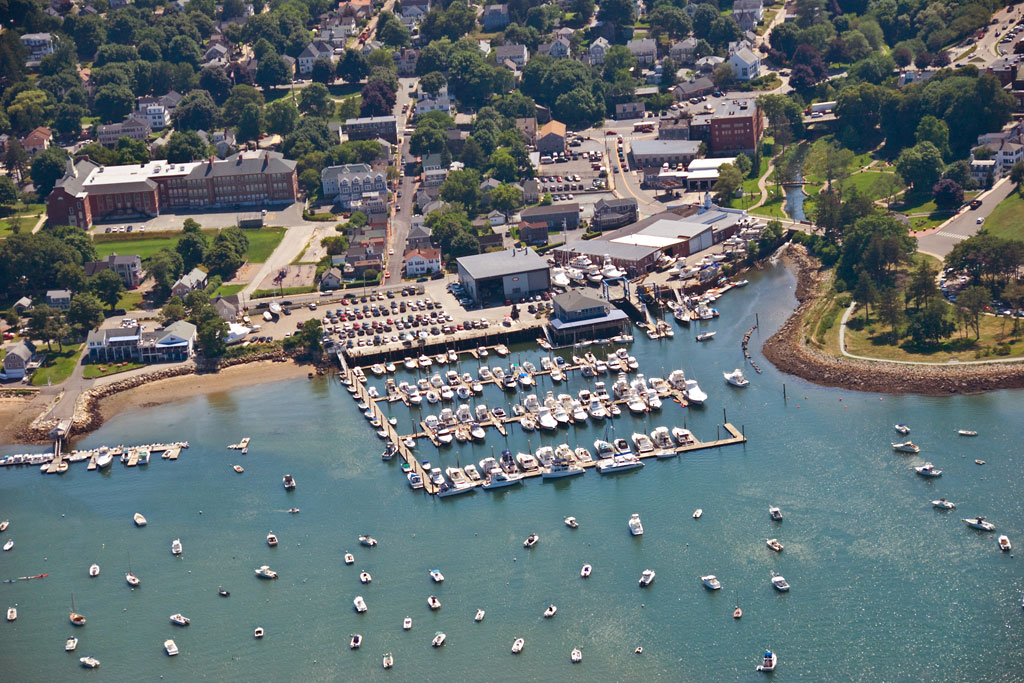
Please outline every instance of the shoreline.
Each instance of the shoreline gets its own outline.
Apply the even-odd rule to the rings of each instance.
[[[821,294],[820,265],[802,245],[791,244],[781,258],[796,271],[797,279],[796,297],[799,303],[796,309],[777,331],[761,346],[765,357],[781,371],[820,385],[866,392],[892,394],[915,394],[937,396],[980,393],[994,390],[1024,388],[1024,368],[1021,363],[995,364],[988,366],[957,366],[910,365],[835,357],[808,346],[805,341],[804,319]]]

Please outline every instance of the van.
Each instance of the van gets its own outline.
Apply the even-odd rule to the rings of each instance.
[[[552,162],[552,157],[548,155],[545,155],[540,157],[540,163],[543,164],[551,164]]]

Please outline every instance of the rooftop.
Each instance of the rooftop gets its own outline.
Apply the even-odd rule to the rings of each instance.
[[[476,280],[535,270],[547,270],[549,266],[546,261],[533,250],[527,249],[514,249],[468,256],[457,259],[458,266]]]
[[[662,140],[653,139],[649,140],[635,140],[630,142],[630,147],[631,151],[634,155],[638,154],[642,156],[653,155],[682,154],[687,154],[696,155],[699,150],[701,142],[698,140]]]

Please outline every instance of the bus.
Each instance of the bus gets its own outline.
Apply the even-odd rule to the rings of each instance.
[[[642,122],[633,124],[633,133],[649,133],[654,132],[655,127],[653,123],[646,122]]]

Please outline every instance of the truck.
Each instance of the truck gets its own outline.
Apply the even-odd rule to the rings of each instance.
[[[836,101],[829,101],[827,102],[822,102],[814,103],[804,110],[804,115],[810,115],[817,113],[825,114],[833,111],[837,103]]]
[[[633,126],[633,133],[649,133],[654,132],[654,123],[635,123]]]

